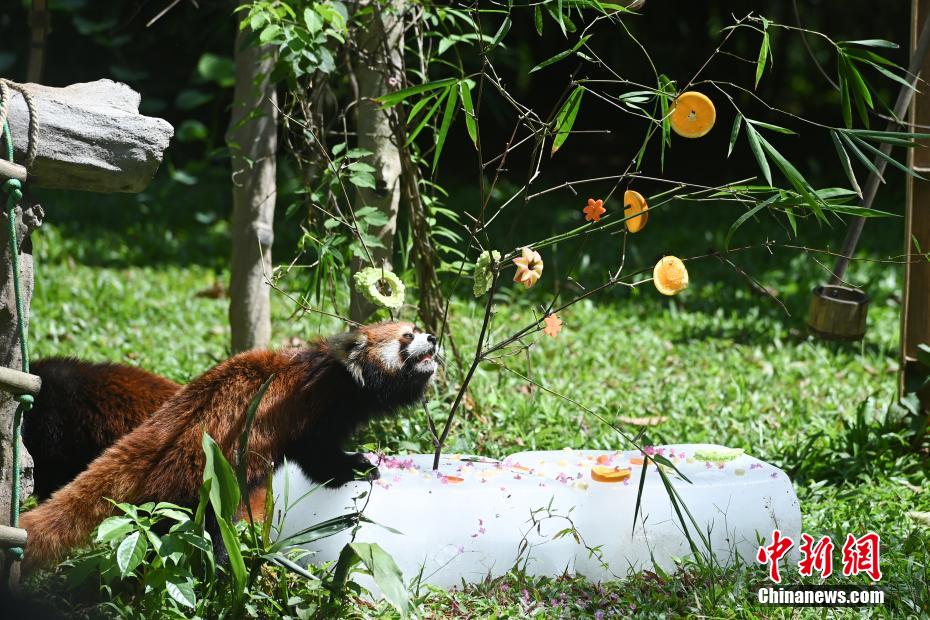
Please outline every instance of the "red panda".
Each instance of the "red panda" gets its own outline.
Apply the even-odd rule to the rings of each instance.
[[[298,464],[309,479],[335,488],[355,478],[359,471],[377,475],[364,455],[344,453],[342,447],[355,430],[375,417],[389,415],[421,400],[436,371],[437,339],[407,323],[393,322],[370,325],[323,340],[305,349],[279,352],[255,350],[237,355],[201,375],[166,401],[151,417],[104,452],[84,472],[40,506],[22,516],[21,525],[28,533],[23,570],[27,572],[60,560],[67,551],[85,541],[97,524],[112,512],[109,498],[121,502],[165,501],[192,506],[197,500],[203,470],[202,433],[209,433],[232,463],[244,425],[247,405],[270,375],[275,375],[258,407],[248,439],[247,479],[250,489],[260,484],[269,468],[285,459]]]
[[[42,379],[41,389],[31,410],[24,415],[21,440],[34,460],[34,493],[43,500],[72,480],[109,446],[139,425],[180,389],[181,385],[136,367],[112,363],[92,363],[72,358],[54,357],[33,362],[30,371]]]

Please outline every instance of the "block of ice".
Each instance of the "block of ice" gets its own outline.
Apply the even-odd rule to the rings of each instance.
[[[287,536],[318,522],[359,509],[376,524],[364,523],[356,533],[355,541],[377,543],[392,555],[408,580],[418,577],[424,582],[445,588],[500,575],[517,565],[532,575],[581,574],[598,581],[659,565],[666,570],[691,552],[681,523],[655,466],[650,464],[644,481],[641,509],[634,528],[634,509],[643,466],[641,452],[568,450],[515,453],[502,461],[457,455],[444,456],[437,471],[432,471],[432,455],[370,458],[378,464],[381,478],[373,483],[353,482],[337,490],[318,488],[301,501],[294,502],[315,487],[292,465],[277,471],[274,481],[278,534]],[[684,480],[668,467],[663,470],[697,526],[685,515],[692,538],[706,555],[698,530],[704,535],[719,564],[729,565],[737,558],[753,563],[760,539],[770,539],[773,528],[798,539],[801,524],[799,504],[788,476],[782,470],[738,451],[729,454],[722,446],[691,444],[648,448],[669,459],[690,482]],[[306,545],[314,562],[334,561],[351,536],[346,532]],[[291,504],[281,520],[285,498]]]

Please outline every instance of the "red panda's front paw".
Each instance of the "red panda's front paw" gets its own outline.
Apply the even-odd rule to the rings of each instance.
[[[372,463],[363,453],[354,453],[349,456],[353,470],[357,475],[360,474],[362,479],[372,481],[380,478],[380,473],[378,467]]]
[[[357,453],[344,455],[344,459],[338,470],[330,472],[325,486],[329,488],[338,488],[349,482],[356,480],[365,480],[372,481],[378,479],[380,476],[377,466],[372,464],[363,454]]]

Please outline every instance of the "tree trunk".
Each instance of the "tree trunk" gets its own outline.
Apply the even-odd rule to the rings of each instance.
[[[359,188],[359,206],[371,206],[381,212],[389,220],[383,226],[372,228],[368,232],[379,239],[383,247],[370,248],[373,266],[390,268],[390,263],[397,223],[397,217],[401,195],[401,165],[399,148],[394,138],[390,116],[394,111],[384,110],[372,99],[395,89],[402,76],[403,19],[400,12],[402,3],[395,3],[382,9],[382,4],[371,3],[372,12],[362,29],[362,38],[359,43],[361,55],[357,76],[359,91],[358,120],[358,147],[372,151],[370,162],[375,169],[375,189]],[[363,324],[377,308],[353,289],[351,293],[350,318]],[[353,273],[366,265],[355,259],[352,268]]]
[[[273,219],[276,197],[277,112],[275,87],[269,78],[275,63],[274,53],[268,47],[258,47],[247,43],[251,31],[245,29],[238,32],[235,53],[236,75],[234,101],[227,141],[231,152],[233,189],[232,250],[229,315],[233,352],[269,346],[271,336],[270,297],[271,251],[273,240]]]

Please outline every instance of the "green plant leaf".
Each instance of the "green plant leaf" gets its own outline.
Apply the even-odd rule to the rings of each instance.
[[[851,139],[847,132],[842,130],[836,132],[849,149],[864,166],[871,172],[876,175],[883,184],[884,182],[883,177],[876,166],[874,164]]]
[[[844,124],[847,128],[852,128],[852,118],[850,93],[846,67],[848,63],[844,55],[840,54],[838,61],[838,78],[841,102],[841,111]]]
[[[414,86],[383,95],[375,99],[382,104],[382,106],[387,108],[403,101],[410,96],[434,90],[446,88],[459,81],[455,78],[446,78]]]
[[[581,102],[585,89],[583,86],[577,86],[570,94],[556,115],[554,127],[556,133],[551,149],[551,155],[555,154],[568,138],[580,108]]]
[[[240,496],[247,496],[249,492],[248,477],[248,440],[256,414],[262,400],[270,385],[277,375],[273,372],[263,383],[250,401],[246,413],[243,431],[240,435],[238,450],[236,456],[237,466],[236,473]],[[251,517],[250,502],[246,502]]]
[[[747,123],[746,128],[747,141],[761,171],[769,186],[773,184],[769,165],[765,155],[761,147],[758,132],[753,128],[751,124]]]
[[[876,156],[884,160],[906,174],[922,180],[927,180],[922,176],[909,167],[902,164],[894,157],[862,139],[854,135],[850,137],[856,144],[871,152]]]
[[[747,117],[746,121],[754,126],[763,128],[780,133],[788,135],[797,135],[796,132],[790,129],[769,123],[761,121],[749,119]]]
[[[438,95],[430,109],[421,118],[418,124],[408,137],[405,147],[408,147],[431,120],[449,93],[450,88],[448,88]]]
[[[728,149],[727,154],[727,159],[731,154],[739,134],[742,124],[743,118],[741,114],[737,113],[734,119],[733,125],[731,131]]]
[[[304,22],[308,30],[311,34],[315,34],[323,28],[323,21],[317,12],[311,6],[304,9]]]
[[[197,601],[192,580],[180,575],[170,575],[165,582],[165,589],[169,596],[183,606],[190,608],[195,608]]]
[[[534,24],[538,35],[542,37],[543,31],[543,16],[541,7],[538,3],[534,8]]]
[[[897,49],[899,45],[891,41],[880,39],[866,39],[864,40],[860,40],[844,41],[840,43],[843,44],[856,45],[870,47],[876,47],[892,49]]]
[[[224,88],[233,86],[235,81],[233,60],[229,57],[225,56],[220,56],[210,53],[205,53],[200,57],[197,67],[198,75],[203,79],[215,83]]]
[[[585,35],[580,39],[569,49],[563,51],[555,55],[533,67],[529,72],[531,74],[539,70],[557,62],[571,55],[584,45],[587,40],[591,38],[592,35]]]
[[[121,516],[113,516],[106,519],[98,526],[95,542],[107,542],[121,537],[134,528],[134,523],[130,518]]]
[[[229,566],[232,573],[235,589],[235,599],[240,599],[245,590],[247,575],[245,564],[242,556],[238,538],[235,528],[228,519],[218,517],[217,520],[224,546],[227,552],[229,561]]]
[[[120,544],[117,549],[116,555],[117,565],[120,571],[121,576],[125,577],[129,575],[143,560],[148,547],[147,539],[139,531],[135,531],[126,537]]]
[[[210,502],[218,519],[232,519],[238,507],[240,499],[240,492],[236,474],[216,442],[204,431],[202,444],[205,455],[205,463],[203,475],[204,482],[210,481],[209,496]]]
[[[769,57],[769,51],[770,43],[769,34],[767,29],[768,25],[768,21],[763,17],[763,34],[759,52],[756,64],[755,81],[754,88],[757,88],[765,69],[766,63]]]
[[[378,586],[384,596],[398,611],[403,619],[408,617],[410,604],[408,593],[404,585],[403,575],[393,558],[378,545],[373,543],[352,543],[350,546],[355,553],[370,572],[374,581]]]
[[[446,104],[440,126],[437,134],[432,165],[432,171],[435,172],[454,115],[458,101],[458,97],[459,89],[454,86],[449,88],[449,93],[446,99]]]
[[[269,548],[269,552],[276,552],[288,547],[303,545],[337,534],[358,524],[360,516],[356,513],[348,513],[310,526],[290,536],[276,540]]]
[[[738,218],[734,222],[729,229],[725,237],[724,244],[724,248],[728,249],[729,247],[730,241],[737,230],[747,221],[760,211],[773,203],[778,198],[777,194],[764,201],[756,205]]]
[[[842,167],[853,189],[860,198],[862,197],[862,191],[857,180],[848,154],[835,130],[831,130],[830,134]]]
[[[477,145],[478,138],[477,129],[477,123],[469,85],[465,80],[459,82],[459,87],[467,132],[474,145]]]
[[[758,139],[767,156],[771,158],[799,194],[803,196],[807,204],[816,217],[822,221],[826,221],[822,209],[821,202],[815,194],[809,184],[793,164],[781,155],[763,136],[759,135]]]
[[[490,43],[488,51],[492,50],[498,46],[510,30],[512,23],[510,15],[508,14]]]

